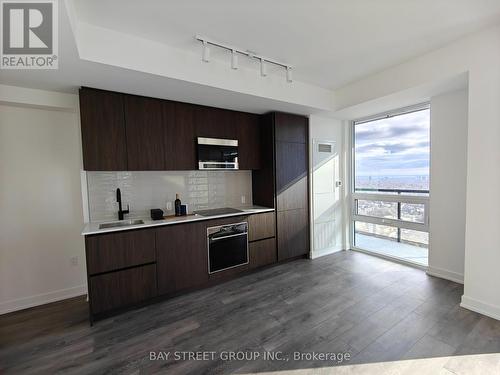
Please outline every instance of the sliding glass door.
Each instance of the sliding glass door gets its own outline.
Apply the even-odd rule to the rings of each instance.
[[[354,248],[427,266],[428,256],[429,190],[430,130],[430,112],[428,104],[396,111],[372,118],[353,122],[353,163],[352,222]]]

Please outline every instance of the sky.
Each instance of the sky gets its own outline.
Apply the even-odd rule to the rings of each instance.
[[[429,175],[430,141],[429,127],[430,123],[430,110],[426,109],[420,111],[356,125],[355,126],[355,170],[356,176],[378,176]]]

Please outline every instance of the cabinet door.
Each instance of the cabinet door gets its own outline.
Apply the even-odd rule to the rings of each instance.
[[[82,88],[79,93],[80,105],[83,161],[84,169],[90,171],[114,171],[127,170],[126,136],[125,129],[123,96],[122,94],[87,88]]]
[[[217,108],[197,106],[195,117],[196,127],[196,136],[199,137],[219,138],[228,139],[237,139],[237,121],[236,112]]]
[[[303,143],[281,142],[276,142],[276,198],[278,211],[301,208],[306,208],[308,204],[308,179],[307,156],[307,145]]]
[[[129,267],[153,262],[156,260],[155,243],[155,231],[152,229],[128,231],[89,236],[85,238],[88,274],[90,275]]]
[[[277,213],[277,232],[278,254],[278,260],[284,260],[302,255],[308,254],[309,250],[309,226],[308,209],[297,209],[295,210],[289,210]]]
[[[249,241],[254,241],[272,237],[275,237],[275,212],[268,212],[266,213],[256,214],[248,216],[248,236]]]
[[[307,143],[308,135],[308,126],[309,122],[308,118],[303,116],[286,113],[277,112],[274,115],[276,141],[289,142]]]
[[[277,259],[276,242],[275,237],[267,239],[249,243],[249,257],[250,267],[254,268],[276,263]]]
[[[90,291],[90,297],[91,313],[96,314],[133,305],[146,300],[153,298],[157,295],[156,278],[156,265],[153,264],[144,266],[137,267],[90,277],[89,281]]]
[[[275,136],[277,141],[288,142],[307,143],[308,137],[308,121],[307,117],[292,114],[282,113],[274,113],[275,129]]]
[[[156,234],[157,254],[158,280],[158,288],[159,294],[168,294],[183,290],[192,288],[206,283],[208,279],[208,262],[206,228],[204,222],[194,223],[166,226],[158,229]]]
[[[163,106],[163,115],[167,128],[165,143],[167,152],[166,164],[167,170],[193,170],[197,169],[197,161],[195,129],[195,116],[196,106],[190,104],[180,103],[171,103],[165,102]]]
[[[127,95],[125,97],[125,112],[127,151],[128,170],[165,170],[165,157],[164,136],[165,128],[162,119],[162,102],[156,99]]]
[[[261,156],[261,168],[257,170],[252,170],[252,188],[253,204],[273,208],[275,207],[275,170],[274,165],[275,153],[274,130],[274,115],[271,113],[261,116],[260,140]]]
[[[238,149],[239,169],[248,170],[253,170],[260,169],[260,156],[262,152],[260,142],[260,116],[241,112],[236,114],[236,121],[235,125],[237,129]]]

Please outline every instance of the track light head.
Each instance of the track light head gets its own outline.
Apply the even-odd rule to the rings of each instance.
[[[236,51],[234,50],[232,50],[231,53],[231,68],[235,70],[238,69],[238,56]]]
[[[287,82],[293,82],[292,69],[290,66],[287,66],[286,71],[286,78]]]
[[[210,60],[210,50],[207,41],[203,40],[203,48],[202,61],[207,62],[211,61]]]
[[[260,64],[261,76],[265,77],[266,75],[267,77],[267,67],[266,63],[264,59],[260,59]]]
[[[293,82],[292,70],[292,66],[286,63],[275,60],[274,59],[265,57],[253,51],[240,49],[232,46],[221,43],[200,35],[195,35],[195,39],[203,44],[202,61],[205,62],[210,62],[210,47],[213,46],[231,52],[231,68],[235,70],[239,69],[238,55],[247,56],[249,60],[258,61],[260,62],[260,73],[262,77],[266,77],[268,74],[268,64],[277,67],[284,68],[286,71],[286,81],[290,83]]]

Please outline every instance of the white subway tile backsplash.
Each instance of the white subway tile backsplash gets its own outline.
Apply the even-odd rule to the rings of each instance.
[[[174,212],[166,210],[167,202],[175,201],[175,194],[179,193],[182,204],[188,204],[190,211],[201,209],[223,207],[241,207],[241,195],[247,196],[246,205],[251,205],[252,199],[252,188],[251,171],[134,171],[130,172],[87,172],[89,214],[91,222],[115,220],[117,216],[116,189],[121,188],[123,206],[130,205],[130,213],[129,218],[140,217],[148,217],[150,208],[161,208],[167,215]]]

